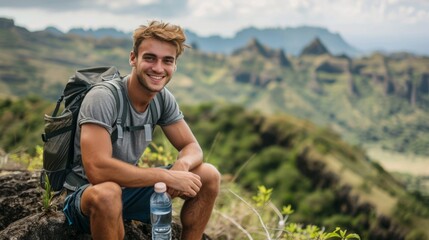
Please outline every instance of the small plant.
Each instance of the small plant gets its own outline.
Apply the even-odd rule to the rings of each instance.
[[[270,201],[272,192],[273,190],[272,188],[268,189],[264,186],[258,186],[258,191],[257,195],[252,197],[252,199],[256,202],[256,206],[260,207],[265,205]]]
[[[263,230],[264,239],[295,240],[324,240],[333,239],[349,240],[356,239],[360,240],[360,236],[358,234],[352,233],[347,234],[347,230],[343,230],[338,227],[333,232],[326,232],[325,229],[314,225],[306,225],[295,223],[287,223],[289,217],[294,211],[291,205],[283,206],[281,212],[271,201],[271,195],[273,192],[273,188],[267,188],[264,186],[258,186],[258,193],[252,197],[254,204],[249,203],[242,197],[230,190],[230,192],[249,208],[252,210],[256,217]],[[231,222],[247,235],[249,239],[253,239],[254,233],[246,229],[245,225],[233,219],[233,216],[222,216]],[[274,220],[272,212],[276,213],[278,219]],[[261,235],[260,231],[257,235]],[[253,224],[256,223],[252,221]]]
[[[52,209],[52,200],[54,196],[52,191],[51,189],[51,185],[47,174],[44,174],[45,191],[44,192],[42,196],[42,206],[44,211],[47,212],[51,211]]]
[[[359,235],[355,233],[353,233],[347,234],[347,230],[341,230],[338,226],[334,231],[329,233],[323,234],[322,233],[321,239],[324,240],[322,239],[338,238],[342,240],[353,239],[361,239]]]

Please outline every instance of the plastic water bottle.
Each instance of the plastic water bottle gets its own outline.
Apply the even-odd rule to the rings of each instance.
[[[152,240],[171,240],[171,233],[172,211],[172,204],[170,196],[166,192],[166,183],[160,182],[155,184],[154,188],[155,192],[152,195],[150,199],[151,225],[152,223]]]

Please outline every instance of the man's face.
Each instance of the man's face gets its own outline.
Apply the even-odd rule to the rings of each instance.
[[[130,58],[130,62],[135,68],[138,81],[144,88],[150,92],[160,92],[171,79],[176,66],[176,49],[174,45],[166,42],[154,39],[147,39],[142,41],[138,49],[138,57],[131,51]]]

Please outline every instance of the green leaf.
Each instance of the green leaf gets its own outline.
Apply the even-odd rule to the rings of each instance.
[[[327,233],[326,235],[326,239],[332,238],[335,237],[341,238],[341,237],[338,233],[334,232],[330,232],[332,233]]]
[[[361,239],[359,235],[355,233],[350,233],[352,234],[347,235],[346,239],[352,239],[353,238],[361,240],[359,239]]]
[[[290,204],[287,206],[283,206],[282,210],[282,214],[285,215],[289,215],[293,213],[294,211],[291,206]]]

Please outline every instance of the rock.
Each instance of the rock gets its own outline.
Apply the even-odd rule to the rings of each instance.
[[[74,240],[91,240],[91,235],[80,233],[71,228],[66,221],[63,213],[59,211],[54,211],[47,213],[43,212],[31,215],[17,221],[9,225],[7,228],[0,232],[0,240],[12,239],[33,240],[49,240],[53,239]],[[125,233],[126,231],[125,239],[130,239],[151,240],[151,225],[133,221],[125,223]],[[173,239],[179,239],[181,231],[180,226],[174,223],[173,224]]]
[[[41,206],[40,202],[42,194],[42,190],[38,186],[38,181],[36,176],[28,172],[12,172],[11,174],[0,176],[0,230],[6,228],[9,224],[27,216],[34,214],[41,211]]]
[[[313,41],[304,47],[300,55],[302,56],[305,55],[318,55],[329,54],[330,56],[330,52],[328,50],[319,38],[316,37]]]
[[[44,210],[41,203],[42,201],[43,190],[39,186],[39,173],[25,172],[13,172],[5,174],[0,174],[0,240],[16,240],[14,239],[31,240],[72,239],[82,240],[91,239],[90,235],[78,232],[69,226],[62,211],[63,197],[61,196],[56,197],[52,203],[50,210]],[[130,221],[125,223],[125,239],[134,239],[147,240],[151,239],[151,226],[137,221]],[[173,223],[173,229],[172,233],[173,239],[180,239],[181,227],[178,223]],[[207,235],[203,239],[210,239]]]

